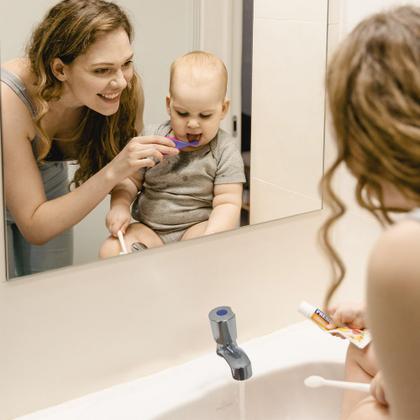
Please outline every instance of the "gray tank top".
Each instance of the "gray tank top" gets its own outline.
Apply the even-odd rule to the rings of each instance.
[[[49,200],[57,197],[68,191],[68,186],[69,184],[67,163],[62,160],[48,160],[48,155],[44,164],[38,164],[44,187],[47,198]],[[3,68],[1,68],[1,81],[11,88],[13,91],[22,101],[30,111],[32,115],[35,115],[36,109],[30,97],[22,80],[18,76]],[[6,208],[6,221],[10,223],[14,222],[13,218]],[[35,149],[38,139],[36,136],[32,142],[32,147],[35,156]]]

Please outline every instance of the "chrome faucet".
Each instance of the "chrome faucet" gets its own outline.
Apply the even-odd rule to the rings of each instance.
[[[210,311],[209,316],[212,332],[217,345],[216,353],[220,356],[224,358],[231,368],[232,375],[235,380],[244,380],[249,379],[252,375],[252,369],[250,360],[244,351],[237,345],[236,341],[237,335],[235,315],[229,306],[221,306]]]

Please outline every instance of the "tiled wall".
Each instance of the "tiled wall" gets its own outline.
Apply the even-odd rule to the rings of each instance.
[[[318,181],[322,175],[323,165],[324,133],[324,79],[326,63],[328,0],[296,1],[280,1],[263,0],[254,2],[253,104],[252,111],[251,210],[251,223],[302,213],[321,208],[321,202],[318,192]]]

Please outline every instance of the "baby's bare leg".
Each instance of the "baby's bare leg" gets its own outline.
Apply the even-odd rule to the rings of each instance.
[[[136,242],[140,242],[147,246],[147,248],[159,247],[164,244],[160,238],[152,229],[141,223],[133,223],[128,226],[126,233],[124,237],[127,248],[130,253],[132,244]]]
[[[159,236],[150,228],[140,223],[133,223],[128,226],[124,239],[128,252],[131,252],[131,247],[133,243],[140,242],[144,244],[149,248],[155,247],[163,245],[163,243]],[[100,258],[106,258],[119,255],[122,250],[118,238],[111,236],[109,236],[102,245],[99,252]]]
[[[372,344],[371,342],[366,349],[360,349],[351,344],[349,345],[346,358],[345,369],[345,380],[355,382],[370,383],[372,379],[378,371],[378,368]],[[366,393],[354,391],[346,391],[343,396],[342,411],[341,419],[344,420],[349,418],[350,413],[352,413],[359,402],[366,399]]]
[[[102,244],[99,250],[99,256],[102,260],[103,259],[119,255],[122,250],[121,249],[118,239],[112,236],[109,236]]]
[[[204,221],[192,226],[186,230],[184,234],[181,239],[182,240],[186,240],[195,238],[203,236],[207,227],[208,221]]]

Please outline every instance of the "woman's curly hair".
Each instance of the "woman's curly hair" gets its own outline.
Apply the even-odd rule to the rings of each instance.
[[[55,58],[59,58],[66,64],[71,63],[94,43],[98,36],[123,28],[131,41],[133,37],[133,30],[127,16],[121,8],[114,3],[102,0],[63,0],[52,8],[34,31],[26,50],[35,79],[35,88],[34,99],[37,111],[34,119],[39,140],[36,151],[38,160],[41,164],[51,150],[52,140],[40,125],[48,111],[50,101],[59,99],[62,91],[62,83],[52,74],[51,63]],[[81,121],[73,137],[76,142],[76,153],[79,166],[73,181],[77,187],[114,158],[130,139],[138,134],[135,125],[138,109],[143,110],[143,91],[139,77],[134,73],[128,87],[123,91],[118,112],[110,116],[104,116],[86,107],[83,109]]]
[[[345,266],[332,245],[331,229],[334,224],[346,211],[346,207],[334,191],[332,181],[338,167],[344,163],[357,181],[355,193],[358,204],[369,211],[383,224],[393,223],[388,213],[405,210],[387,207],[383,198],[383,185],[391,185],[408,198],[420,201],[420,7],[404,6],[371,16],[360,23],[337,49],[328,68],[326,85],[337,149],[336,159],[324,175],[321,186],[325,201],[332,212],[320,231],[321,239],[331,261],[333,269],[333,280],[327,293],[325,303],[326,307],[345,275]]]

